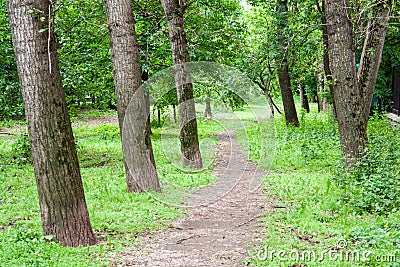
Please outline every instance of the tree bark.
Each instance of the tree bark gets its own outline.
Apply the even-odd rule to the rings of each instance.
[[[212,118],[211,106],[211,102],[209,97],[207,97],[206,100],[205,104],[206,104],[204,115],[204,118],[207,120],[211,120]]]
[[[156,167],[156,164],[153,151],[151,139],[152,132],[151,128],[150,111],[151,113],[150,102],[150,97],[149,92],[144,91],[144,98],[146,109],[146,117],[147,115],[146,124],[146,134],[145,139],[146,137],[146,143],[147,153],[150,160],[152,164]],[[148,80],[148,72],[146,71],[142,73],[141,78],[144,82]]]
[[[285,66],[280,69],[278,73],[279,84],[282,98],[286,123],[289,126],[294,126],[298,127],[299,123],[295,105],[294,100],[293,93],[291,87],[291,83],[289,74],[289,70],[285,59],[284,62]]]
[[[353,25],[349,15],[350,6],[349,1],[324,0],[325,2],[328,40],[329,42],[329,64],[333,79],[332,86],[332,95],[340,132],[342,149],[347,165],[352,165],[361,155],[367,140],[367,126],[371,102],[378,72],[386,33],[386,27],[388,20],[390,1],[381,1],[369,8],[370,18],[366,31],[359,69],[357,74],[355,58],[355,46],[353,38]]]
[[[38,191],[41,214],[43,235],[53,235],[55,240],[66,246],[92,245],[96,243],[89,218],[74,139],[61,80],[53,24],[53,7],[50,1],[42,0],[7,0],[7,6],[17,64],[31,144],[32,155]]]
[[[274,104],[272,100],[272,98],[269,93],[268,93],[264,91],[265,96],[266,95],[269,106],[271,112],[271,116],[269,117],[274,118],[275,113]]]
[[[330,67],[329,52],[329,45],[328,34],[327,21],[325,13],[326,5],[325,0],[323,0],[322,3],[322,9],[319,5],[317,1],[317,8],[321,15],[322,27],[322,37],[324,50],[323,53],[323,65],[325,76],[325,78],[328,83],[332,98],[333,98],[334,91],[333,86],[333,79]],[[319,105],[320,111],[326,111],[327,109],[327,102],[326,98],[323,98],[319,97],[320,100]],[[336,118],[335,109],[336,111],[335,107],[333,107],[332,111],[334,112],[334,117]],[[320,88],[323,90],[324,88],[325,87]],[[334,102],[333,105],[334,106]]]
[[[173,111],[173,115],[174,123],[177,123],[176,106],[175,104],[172,105]]]
[[[288,60],[286,51],[288,43],[287,37],[284,35],[284,31],[288,28],[288,0],[277,0],[277,8],[278,30],[278,44],[280,52],[281,58],[278,68],[278,76],[280,89],[283,103],[286,122],[287,126],[294,126],[298,127],[299,123],[295,105],[293,95],[291,88],[291,84],[289,72]]]
[[[270,108],[271,114],[271,118],[274,118],[275,112],[274,110],[276,109],[279,114],[282,114],[278,107],[275,104],[269,90],[271,81],[269,77],[265,83],[265,81],[263,77],[263,72],[261,72],[259,76],[260,78],[260,82],[256,80],[254,81],[262,90],[267,98],[268,103]]]
[[[158,125],[160,128],[161,124],[161,112],[160,108],[157,108],[157,119]]]
[[[305,109],[308,114],[310,111],[310,109],[308,99],[304,85],[300,85],[300,98],[301,108]]]
[[[325,80],[323,75],[322,74],[318,74],[318,79],[317,94],[318,108],[318,112],[326,112],[328,109],[329,105],[328,100],[325,96],[324,94],[325,88]]]
[[[184,3],[181,5],[179,0],[161,0],[162,5],[165,13],[169,29],[169,35],[173,61],[174,65],[175,79],[177,89],[178,103],[178,110],[180,122],[180,138],[182,157],[182,162],[184,166],[191,166],[195,168],[202,168],[202,160],[199,147],[197,123],[196,119],[195,106],[193,95],[193,86],[191,82],[190,75],[189,65],[184,63],[190,62],[189,61],[186,36],[184,28],[184,22],[183,15],[186,8]]]
[[[148,122],[148,115],[143,91],[140,88],[142,75],[140,66],[139,47],[136,36],[134,19],[130,0],[105,0],[105,4],[110,37],[114,77],[114,82],[118,114],[119,126],[121,131],[122,141],[122,146],[124,154],[124,164],[126,172],[127,189],[131,192],[141,192],[149,190],[160,191],[160,186],[155,166],[152,162],[154,158],[150,138],[148,138],[150,133],[147,126]],[[126,114],[129,105],[133,101],[134,106],[130,111],[136,114]],[[123,131],[129,133],[124,137]]]

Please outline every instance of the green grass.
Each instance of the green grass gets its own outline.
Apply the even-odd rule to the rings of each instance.
[[[300,128],[286,128],[283,116],[276,116],[276,154],[268,176],[265,180],[265,184],[269,197],[275,200],[274,207],[261,219],[264,226],[264,236],[263,245],[255,248],[246,263],[251,266],[398,266],[400,259],[399,251],[400,247],[400,212],[394,212],[384,215],[373,213],[358,213],[355,206],[345,201],[350,189],[339,185],[337,177],[345,171],[342,167],[339,137],[337,127],[330,114],[318,114],[314,105],[311,114],[302,114],[301,118],[302,124]],[[249,149],[251,158],[255,161],[259,160],[262,148],[257,140],[259,132],[256,124],[246,129],[250,142]],[[388,133],[388,123],[381,120],[380,124],[371,123],[369,130],[371,143],[375,140],[374,136],[383,136]],[[358,261],[357,257],[346,259],[346,252],[372,253],[369,261]],[[397,262],[378,262],[374,257],[395,255]],[[325,253],[324,260],[310,260],[306,257],[308,252],[313,253],[318,257]],[[347,245],[345,249],[337,250],[339,241],[339,247],[344,239]],[[279,259],[277,252],[288,253]],[[391,172],[396,174],[396,170],[392,167]]]
[[[102,125],[91,127],[78,121],[73,128],[76,141],[85,193],[92,226],[101,243],[93,247],[65,248],[53,242],[48,242],[41,234],[40,212],[33,168],[29,162],[29,158],[24,160],[27,140],[11,128],[7,128],[13,135],[0,135],[0,208],[0,266],[108,266],[107,255],[112,251],[118,251],[139,241],[139,234],[148,231],[157,231],[165,228],[174,220],[184,214],[184,210],[165,203],[171,199],[179,203],[185,195],[177,189],[194,188],[206,185],[216,179],[208,169],[196,172],[185,171],[170,163],[165,154],[170,152],[167,147],[162,147],[161,129],[154,129],[154,135],[152,139],[158,170],[162,184],[167,181],[179,185],[179,188],[163,187],[163,192],[159,194],[135,194],[127,193],[118,126]],[[199,121],[200,142],[203,154],[208,167],[213,165],[215,155],[213,151],[216,144],[216,138],[209,136],[221,129],[216,123]],[[101,112],[95,111],[80,116],[101,116],[105,114],[115,114],[115,112]],[[11,127],[20,123],[9,122],[2,127]]]
[[[380,263],[376,261],[361,262],[329,259],[343,254],[336,254],[338,241],[346,240],[348,252],[373,252],[372,257],[396,255],[400,260],[400,212],[392,207],[390,211],[377,213],[372,210],[362,210],[363,204],[386,193],[398,199],[395,187],[391,190],[374,191],[375,186],[389,188],[392,177],[398,177],[399,158],[393,149],[400,139],[399,132],[392,130],[386,121],[376,118],[370,122],[369,132],[373,154],[382,153],[375,157],[368,156],[354,172],[348,173],[342,166],[338,132],[336,124],[330,114],[318,114],[314,104],[310,114],[300,113],[301,128],[287,128],[281,115],[276,117],[275,126],[267,122],[252,126],[254,118],[247,107],[234,113],[242,120],[227,120],[224,114],[209,122],[198,120],[200,140],[205,166],[212,166],[215,157],[214,150],[217,140],[212,134],[231,127],[241,128],[238,133],[240,143],[249,152],[251,159],[270,169],[270,173],[266,178],[267,197],[274,200],[274,207],[262,219],[264,230],[263,246],[255,247],[246,263],[251,266],[398,266],[400,263]],[[140,232],[155,231],[166,228],[171,222],[183,214],[183,210],[167,203],[178,204],[186,194],[213,181],[215,177],[206,169],[199,172],[181,169],[179,157],[173,156],[179,149],[176,127],[153,128],[153,147],[164,192],[160,194],[127,194],[126,189],[118,126],[102,125],[92,127],[76,122],[74,128],[86,197],[93,228],[102,242],[94,247],[64,248],[53,242],[48,242],[41,234],[40,214],[34,175],[25,146],[26,138],[8,128],[12,135],[0,135],[0,266],[109,266],[107,259],[110,252],[121,251],[139,241]],[[275,253],[279,251],[290,253],[315,252],[317,257],[325,253],[325,259],[321,262],[302,260],[281,261]],[[21,126],[20,122],[9,122],[2,127]],[[372,180],[368,176],[370,172],[379,176]],[[92,116],[103,116],[97,111],[88,115]],[[382,197],[386,204],[389,200]],[[110,111],[103,114],[115,114]]]

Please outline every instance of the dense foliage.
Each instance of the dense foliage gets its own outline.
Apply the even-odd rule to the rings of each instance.
[[[104,7],[103,2],[99,0],[91,1],[84,1],[68,0],[62,3],[56,17],[56,25],[59,48],[59,57],[64,88],[67,96],[67,103],[70,105],[74,104],[79,105],[90,101],[94,108],[106,109],[115,104],[110,47]]]
[[[400,151],[398,148],[398,143],[400,139],[400,134],[398,129],[389,124],[381,118],[377,117],[370,120],[369,131],[369,142],[366,148],[364,155],[360,160],[355,167],[347,171],[338,173],[338,180],[341,186],[345,188],[347,193],[344,197],[345,201],[352,204],[356,208],[357,212],[362,213],[366,212],[384,214],[389,214],[398,211],[400,206]]]
[[[0,121],[15,118],[22,118],[24,114],[24,109],[22,101],[22,96],[19,87],[19,83],[16,63],[12,45],[10,29],[8,24],[8,20],[5,3],[5,0],[1,0],[0,3]]]
[[[342,166],[339,136],[337,126],[331,114],[316,114],[317,106],[312,103],[310,114],[304,114],[300,128],[287,128],[281,115],[276,117],[277,144],[275,158],[265,182],[268,194],[274,197],[272,208],[262,220],[265,227],[265,238],[263,245],[253,251],[253,258],[247,262],[252,266],[282,266],[282,261],[265,258],[266,249],[293,252],[313,251],[317,253],[336,248],[340,239],[347,245],[343,251],[369,251],[373,253],[369,261],[334,261],[326,257],[321,262],[303,259],[285,261],[286,266],[350,266],[381,266],[379,262],[375,261],[374,255],[395,255],[396,262],[385,262],[390,266],[398,266],[400,239],[399,184],[399,152],[397,144],[400,138],[398,125],[393,125],[385,118],[377,116],[372,119],[368,131],[370,142],[364,156],[355,168],[349,169]],[[260,133],[258,125],[247,127],[250,143],[250,157],[256,161],[260,158],[261,145],[255,140]]]
[[[270,247],[312,249],[334,247],[338,238],[345,237],[354,248],[374,248],[388,253],[400,247],[400,172],[399,127],[391,125],[386,118],[376,115],[368,125],[369,142],[362,159],[351,169],[342,166],[337,124],[330,113],[318,114],[313,104],[311,114],[300,113],[300,128],[287,128],[281,115],[276,117],[277,141],[275,160],[265,184],[277,207],[265,220],[268,239],[263,242]],[[181,211],[159,203],[146,195],[126,195],[121,160],[119,130],[117,126],[104,125],[88,127],[88,120],[81,118],[73,127],[91,215],[96,233],[106,241],[93,248],[66,249],[51,241],[52,237],[40,235],[40,218],[28,136],[10,127],[5,128],[12,133],[0,137],[0,263],[12,265],[109,265],[102,258],[105,252],[122,249],[124,242],[132,242],[138,232],[167,226],[170,221],[180,215]],[[193,2],[184,15],[191,61],[214,61],[236,67],[257,82],[266,82],[273,97],[279,97],[278,82],[276,73],[283,53],[288,55],[293,92],[297,93],[300,86],[305,86],[308,96],[315,95],[318,82],[317,76],[322,73],[322,44],[321,15],[312,1],[290,1],[287,27],[283,33],[290,42],[283,52],[277,48],[277,31],[281,14],[276,14],[276,1],[247,1],[225,0],[221,1],[206,0]],[[105,12],[102,0],[62,0],[59,4],[55,22],[61,71],[68,104],[71,110],[89,107],[104,110],[115,106],[110,48]],[[132,0],[134,10],[144,79],[172,64],[167,26],[160,3],[156,1]],[[24,111],[4,0],[0,0],[0,121],[23,118]],[[375,107],[383,111],[390,110],[392,102],[391,81],[392,67],[400,64],[400,31],[397,5],[389,26],[380,70],[375,90]],[[234,110],[245,105],[242,98],[208,77],[194,84],[195,95],[202,103],[210,99],[218,100]],[[167,178],[189,188],[204,185],[215,179],[210,172],[189,174],[177,170],[166,161],[157,162],[158,171]],[[247,128],[250,156],[255,161],[262,156],[259,139],[259,125],[252,125]],[[157,102],[154,109],[169,110],[169,105],[177,105],[176,92],[172,90]],[[153,128],[153,145],[157,157],[162,154],[162,129]],[[200,129],[206,132],[201,138],[216,131],[212,122],[199,121]],[[255,256],[251,262],[262,266],[267,265]],[[179,192],[168,192],[175,196],[179,196]]]
[[[185,12],[185,27],[187,34],[190,57],[191,61],[214,61],[237,67],[255,81],[260,81],[260,75],[264,78],[272,95],[278,96],[276,70],[282,56],[277,47],[277,28],[280,22],[280,16],[275,11],[275,1],[250,1],[246,3],[233,0],[216,1],[208,0],[199,2],[194,1]],[[105,12],[102,0],[88,1],[66,0],[59,2],[59,8],[56,14],[56,33],[58,38],[60,66],[68,104],[74,109],[89,106],[101,109],[115,108],[115,99],[113,86],[111,58]],[[288,17],[289,26],[283,33],[289,41],[284,53],[288,55],[293,91],[298,93],[299,85],[304,86],[309,96],[316,95],[318,83],[317,76],[322,73],[322,32],[320,26],[321,15],[316,7],[316,3],[304,2],[290,3]],[[168,38],[168,29],[160,3],[156,1],[133,0],[133,5],[140,48],[142,70],[150,76],[172,64]],[[0,120],[24,117],[23,106],[18,83],[18,79],[5,6],[5,0],[0,1],[0,93]],[[400,64],[399,47],[398,7],[394,6],[392,23],[390,23],[374,98],[374,106],[383,110],[389,110],[392,104],[391,85],[391,71],[393,66]]]

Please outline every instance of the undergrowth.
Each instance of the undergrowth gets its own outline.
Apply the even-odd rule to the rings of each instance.
[[[337,124],[330,114],[316,112],[316,107],[312,106],[312,113],[302,116],[302,125],[298,128],[286,126],[283,116],[277,116],[275,121],[276,129],[276,154],[265,183],[269,198],[274,200],[273,207],[262,219],[262,223],[265,227],[263,245],[255,248],[245,263],[251,266],[398,266],[400,261],[400,247],[399,176],[399,132],[391,126],[385,118],[375,117],[371,119],[368,130],[369,142],[364,155],[357,166],[350,170],[343,167]],[[259,134],[257,125],[251,125],[247,130],[250,142],[250,157],[258,162],[260,146],[256,139]]]
[[[163,199],[165,195],[173,195],[175,201],[180,201],[183,196],[179,191],[170,191],[164,187],[164,192],[158,195],[126,193],[125,173],[122,161],[122,152],[118,126],[105,124],[91,127],[85,120],[89,117],[99,117],[110,114],[115,116],[115,112],[91,112],[80,114],[80,118],[76,118],[73,127],[87,204],[93,229],[100,242],[95,246],[90,247],[68,248],[62,247],[41,234],[40,212],[33,168],[31,162],[29,140],[28,136],[20,133],[25,126],[10,122],[3,125],[10,134],[0,136],[0,266],[109,266],[108,257],[110,252],[120,251],[140,240],[140,233],[158,231],[167,227],[171,222],[184,213],[182,209],[163,203],[156,199]],[[152,141],[160,178],[177,184],[182,188],[193,188],[206,185],[216,178],[207,168],[199,172],[187,172],[181,170],[166,158],[165,154],[170,153],[169,147],[162,146],[161,129],[155,129]],[[204,150],[213,151],[217,141],[209,135],[221,130],[214,122],[199,122],[200,141]],[[216,156],[212,153],[204,153],[207,167],[211,167]]]

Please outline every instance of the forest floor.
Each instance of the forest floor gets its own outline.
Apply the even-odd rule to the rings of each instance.
[[[114,266],[234,266],[243,266],[250,250],[261,241],[262,231],[258,219],[271,208],[272,200],[265,200],[265,193],[260,178],[266,175],[265,171],[258,169],[257,165],[250,161],[241,149],[233,136],[233,130],[219,133],[215,135],[219,140],[217,148],[217,156],[213,171],[219,179],[208,186],[204,187],[181,203],[187,210],[186,215],[170,225],[168,230],[145,234],[137,246],[130,247],[124,252],[115,253],[111,260]]]
[[[329,113],[317,113],[317,105],[313,104],[311,114],[303,114],[300,127],[287,127],[283,115],[275,118],[276,139],[274,153],[265,154],[265,140],[270,137],[262,133],[269,124],[254,124],[250,118],[243,133],[237,124],[230,121],[222,127],[219,122],[198,120],[199,134],[205,170],[192,172],[180,168],[179,140],[176,132],[165,126],[154,128],[152,141],[157,163],[157,168],[163,183],[163,193],[127,194],[118,123],[115,112],[88,111],[72,119],[74,132],[92,227],[99,239],[97,246],[73,248],[62,247],[57,242],[50,242],[41,234],[41,223],[34,172],[29,157],[29,140],[26,135],[26,124],[22,120],[0,123],[0,266],[151,266],[307,266],[311,267],[400,266],[400,215],[397,202],[400,188],[395,178],[399,177],[399,152],[396,148],[400,137],[399,129],[380,116],[371,117],[369,124],[369,152],[356,172],[346,173],[341,163],[341,152],[337,124]],[[273,154],[273,162],[267,171],[259,170],[254,162],[263,167],[269,154]],[[371,253],[369,258],[336,258],[346,256],[349,251],[355,255]],[[360,208],[389,207],[380,213]],[[222,129],[237,128],[237,141],[233,136],[233,132]],[[290,254],[278,254],[286,258],[278,258],[276,252]],[[244,109],[242,118],[250,112]],[[315,258],[303,258],[309,254]],[[339,186],[344,182],[348,187]]]

